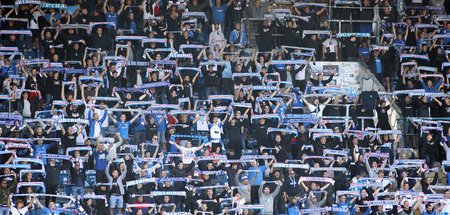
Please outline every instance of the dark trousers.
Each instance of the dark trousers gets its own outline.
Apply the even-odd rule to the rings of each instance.
[[[233,94],[234,89],[233,82],[231,78],[224,78],[222,79],[222,83],[221,88],[222,86],[221,93],[224,94]]]
[[[56,184],[47,184],[46,187],[46,193],[49,194],[55,194],[57,193],[58,185]],[[56,198],[54,197],[46,197],[45,203],[47,206],[50,200],[51,200],[55,202]]]
[[[100,170],[96,170],[96,183],[103,183],[107,182],[107,180],[106,176],[105,171]]]
[[[326,53],[325,56],[325,61],[336,61],[336,53]]]
[[[259,185],[255,186],[251,186],[251,203],[254,204],[258,204],[259,202],[259,192],[258,194],[259,189]]]

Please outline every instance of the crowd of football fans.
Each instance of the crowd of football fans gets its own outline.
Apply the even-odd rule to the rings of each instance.
[[[207,0],[86,0],[35,1],[31,0],[1,0],[0,5],[0,110],[0,215],[19,214],[258,214],[358,214],[429,214],[450,213],[450,148],[450,114],[449,77],[450,16],[446,15],[443,0],[415,0],[398,2],[393,0],[331,1]],[[311,67],[320,61],[359,62],[385,91],[359,92],[356,96],[335,80],[343,71],[330,70],[316,71]],[[392,111],[399,114],[399,121],[391,120]]]

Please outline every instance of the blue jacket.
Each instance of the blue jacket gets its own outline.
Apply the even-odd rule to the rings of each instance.
[[[92,116],[93,114],[92,115],[92,110],[89,110],[88,114],[89,126],[90,130],[89,128],[89,136],[91,139],[94,135],[95,121]],[[100,119],[99,119],[98,123],[100,123],[100,126],[107,118],[108,113],[106,109],[105,112],[102,118]]]
[[[246,45],[247,37],[246,33],[242,28],[241,31],[233,30],[230,34],[229,38],[229,42],[232,44],[240,44],[245,47]],[[240,35],[240,39],[239,37]]]

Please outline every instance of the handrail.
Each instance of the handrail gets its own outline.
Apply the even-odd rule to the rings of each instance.
[[[338,33],[339,33],[343,32],[341,31],[342,23],[375,23],[376,25],[376,29],[374,32],[374,36],[370,36],[370,38],[376,38],[377,42],[379,42],[381,36],[380,33],[381,29],[381,25],[386,21],[378,19],[376,20],[355,20],[329,19],[328,22],[331,23],[338,23]],[[265,19],[263,18],[242,18],[241,21],[241,26],[245,27],[246,31],[248,32],[247,43],[248,44],[250,44],[250,36],[257,36],[260,34],[255,31],[250,32],[248,29],[249,29],[250,25],[249,26],[250,21],[262,21]],[[273,34],[274,37],[280,37],[285,36],[282,34]],[[247,25],[245,25],[244,21],[248,21]]]
[[[378,6],[368,7],[350,7],[336,6],[332,6],[329,8],[345,9],[371,9],[380,8],[378,9],[391,8],[391,9],[394,8],[390,6],[386,6],[380,7],[381,6],[376,7]]]
[[[327,21],[331,24],[332,23],[338,23],[338,33],[341,33],[342,31],[342,23],[351,23],[349,24],[358,23],[374,23],[376,24],[376,28],[374,32],[374,36],[371,36],[371,38],[376,38],[377,42],[377,44],[380,40],[381,25],[385,23],[385,21],[380,19],[374,20],[355,20],[349,19],[351,20],[333,19],[331,19]]]
[[[327,21],[330,22],[351,22],[366,23],[370,23],[385,22],[382,20],[349,20],[335,19],[331,19]]]

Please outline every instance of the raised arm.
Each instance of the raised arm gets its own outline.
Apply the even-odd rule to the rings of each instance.
[[[109,172],[110,168],[111,161],[109,161],[107,165],[105,170],[105,174],[108,180],[110,181],[114,180],[113,179],[110,174]]]
[[[140,116],[142,112],[140,112],[130,120],[130,123],[133,123],[139,116],[140,118]]]
[[[124,169],[122,173],[119,177],[119,179],[123,180],[126,176],[127,172],[127,165],[124,165]]]
[[[271,195],[272,197],[276,197],[278,194],[280,190],[281,186],[282,183],[280,182],[276,182],[277,184],[277,186],[273,193]]]
[[[116,124],[117,122],[117,120],[112,116],[112,112],[111,111],[108,115],[111,120],[112,120],[113,124]]]
[[[108,0],[105,0],[104,5],[103,3],[103,7],[102,10],[103,8],[103,13],[106,14],[107,12],[107,8]]]

